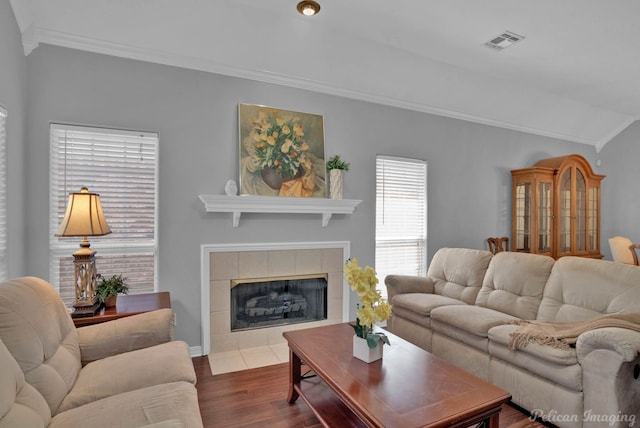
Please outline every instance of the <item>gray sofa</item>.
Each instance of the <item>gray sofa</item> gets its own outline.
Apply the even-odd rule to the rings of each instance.
[[[164,309],[76,329],[62,301],[53,287],[44,280],[32,277],[22,277],[0,283],[0,427],[40,428],[107,427],[190,427],[199,428],[203,427],[198,403],[195,371],[185,342],[172,340],[174,315],[172,309]]]
[[[442,248],[434,255],[426,277],[388,275],[385,280],[393,312],[388,327],[391,332],[510,392],[514,403],[547,421],[561,427],[628,427],[640,424],[640,332],[619,328],[603,328],[589,331],[579,336],[576,345],[566,350],[531,342],[521,349],[509,350],[510,335],[518,328],[511,321],[534,319],[559,322],[591,320],[605,314],[624,312],[640,312],[640,267],[594,259],[567,257],[556,260],[545,256],[512,252],[501,252],[495,255],[487,251],[456,248]]]

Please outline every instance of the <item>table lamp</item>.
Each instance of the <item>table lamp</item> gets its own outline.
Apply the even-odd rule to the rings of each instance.
[[[73,253],[75,272],[75,301],[74,305],[75,310],[72,316],[92,316],[100,306],[97,300],[95,291],[96,287],[97,275],[95,263],[95,250],[90,249],[90,245],[87,236],[101,236],[111,233],[103,212],[99,194],[89,192],[88,188],[82,187],[79,193],[70,193],[67,207],[64,218],[54,236],[69,237],[82,237],[79,250]]]

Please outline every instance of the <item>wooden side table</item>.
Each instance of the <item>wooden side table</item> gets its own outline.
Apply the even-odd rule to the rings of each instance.
[[[73,318],[74,326],[79,327],[96,324],[120,318],[165,308],[171,308],[170,292],[156,292],[152,293],[125,295],[118,295],[116,306],[108,308],[102,307],[94,316]]]

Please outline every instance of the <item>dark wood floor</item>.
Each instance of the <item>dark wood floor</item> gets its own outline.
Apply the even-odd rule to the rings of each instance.
[[[293,404],[288,404],[286,400],[288,389],[288,365],[283,364],[213,376],[212,377],[207,357],[197,357],[193,359],[198,382],[197,387],[202,417],[206,428],[219,427],[250,427],[293,428],[308,427],[319,428],[322,426],[301,398]],[[524,428],[543,427],[544,425],[530,420],[528,416],[512,406],[505,406],[500,416],[500,428]]]

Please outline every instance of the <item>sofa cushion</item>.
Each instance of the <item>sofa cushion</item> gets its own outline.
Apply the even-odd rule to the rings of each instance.
[[[434,309],[431,314],[433,327],[434,331],[442,331],[438,329],[443,325],[447,325],[470,333],[482,337],[488,337],[488,330],[495,326],[518,320],[518,318],[512,316],[501,312],[490,309],[477,306],[450,306]],[[437,328],[435,324],[437,321]]]
[[[503,325],[494,327],[489,330],[489,344],[488,349],[491,356],[505,361],[515,366],[576,391],[582,391],[582,369],[578,363],[575,348],[564,350],[545,345],[541,345],[533,342],[517,350],[510,350],[508,346],[511,333],[518,327],[514,325]]]
[[[435,253],[426,275],[434,281],[434,293],[462,301],[467,304],[474,304],[493,254],[487,251],[461,248],[442,248]]]
[[[86,426],[97,426],[96,421],[101,421],[99,425],[123,428],[136,428],[164,421],[173,421],[178,418],[185,427],[203,427],[198,404],[197,393],[195,386],[187,382],[174,382],[154,386],[120,394],[93,402],[58,414],[52,420],[49,428],[62,428]]]
[[[81,370],[76,383],[59,407],[58,412],[65,411],[103,398],[130,391],[159,384],[180,381],[185,381],[195,384],[197,379],[189,353],[187,344],[181,341],[174,341],[101,359],[88,364]]]
[[[121,353],[152,346],[174,340],[173,336],[175,319],[175,314],[171,308],[163,308],[110,321],[82,327],[77,329],[78,338],[81,355],[81,361],[83,366],[90,362]]]
[[[394,316],[408,319],[418,324],[426,327],[430,327],[430,314],[433,309],[441,306],[452,305],[462,305],[469,306],[459,300],[435,294],[417,293],[395,295],[392,301],[392,312]]]
[[[574,257],[563,257],[555,262],[544,292],[537,316],[538,320],[565,322],[586,320],[605,314],[620,312],[637,312],[640,299],[640,267],[602,260]]]
[[[543,294],[545,286],[555,261],[550,257],[541,255],[515,252],[500,252],[492,258],[476,301],[477,305],[512,315],[519,318],[529,320],[535,319]]]
[[[31,277],[25,277],[5,281],[0,284],[0,337],[23,371],[27,382],[36,388],[46,400],[53,415],[74,383],[80,370],[80,353],[75,326],[62,301],[52,286],[42,279]]]
[[[519,320],[507,314],[481,307],[466,305],[464,306],[451,306],[436,308],[431,313],[431,326],[432,330],[487,352],[487,342],[488,332],[491,327],[511,321]]]
[[[45,427],[49,424],[51,417],[49,406],[40,393],[25,381],[24,375],[18,364],[0,339],[0,427]]]
[[[575,348],[572,347],[567,350],[557,348],[547,345],[542,345],[534,342],[530,342],[525,346],[518,349],[535,356],[552,364],[563,365],[572,365],[578,362]],[[493,327],[489,331],[489,339],[494,342],[502,344],[508,348],[512,332],[516,332],[518,325],[507,324]]]

